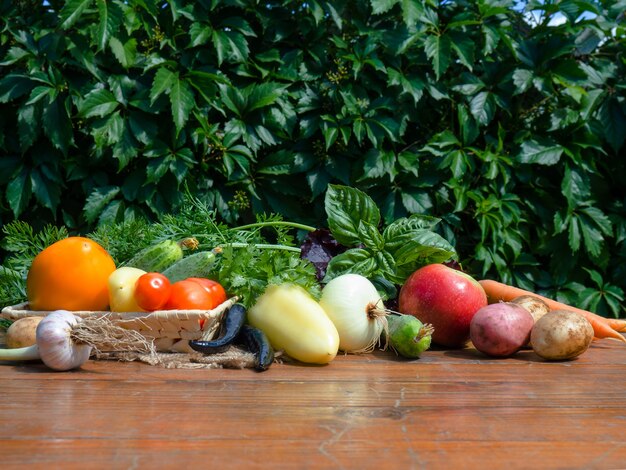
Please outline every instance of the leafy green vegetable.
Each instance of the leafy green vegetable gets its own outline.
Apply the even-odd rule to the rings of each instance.
[[[332,258],[329,262],[324,282],[349,272],[359,274],[372,279],[379,277],[401,285],[411,273],[420,267],[432,263],[439,263],[457,258],[455,248],[439,234],[433,230],[440,220],[434,217],[417,215],[399,219],[386,226],[383,232],[379,232],[380,214],[373,200],[365,193],[357,189],[339,185],[330,185],[326,195],[326,210],[331,234],[340,242],[350,249]]]

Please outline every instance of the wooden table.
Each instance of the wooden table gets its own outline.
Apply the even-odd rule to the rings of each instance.
[[[263,373],[246,370],[175,370],[135,363],[90,361],[79,371],[55,374],[36,364],[0,365],[0,468],[184,468],[340,468],[433,468],[528,469],[532,468],[595,469],[626,468],[626,345],[610,340],[595,343],[582,357],[570,362],[546,363],[527,350],[510,359],[487,359],[474,350],[428,350],[419,361],[405,361],[385,351],[362,356],[340,356],[329,366],[306,366],[282,363]]]

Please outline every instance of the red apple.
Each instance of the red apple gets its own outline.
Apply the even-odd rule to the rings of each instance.
[[[434,343],[451,348],[462,348],[469,339],[470,323],[475,313],[481,308],[487,305],[487,297],[483,288],[476,280],[467,274],[441,264],[432,264],[423,267],[414,272],[406,281],[400,290],[399,299],[399,309],[401,313],[413,315],[423,323],[430,323],[434,328],[432,339]]]

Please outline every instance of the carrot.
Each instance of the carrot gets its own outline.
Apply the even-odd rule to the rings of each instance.
[[[607,319],[591,312],[574,307],[568,305],[528,291],[493,280],[481,280],[479,281],[486,293],[489,303],[495,303],[499,301],[509,302],[518,297],[524,295],[529,295],[534,296],[544,301],[553,310],[563,309],[576,312],[584,316],[591,324],[594,330],[595,337],[600,339],[605,338],[611,338],[620,340],[626,342],[626,338],[615,330],[607,321]]]
[[[626,320],[614,319],[600,317],[605,319],[609,325],[610,326],[615,330],[621,332],[626,332]]]

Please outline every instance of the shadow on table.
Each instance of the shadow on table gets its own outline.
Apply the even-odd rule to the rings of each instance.
[[[466,347],[468,348],[461,349],[445,350],[443,354],[448,357],[483,362],[493,362],[510,361],[512,360],[526,362],[547,362],[540,357],[531,349],[523,349],[512,355],[507,357],[492,357],[484,354],[472,347]]]

